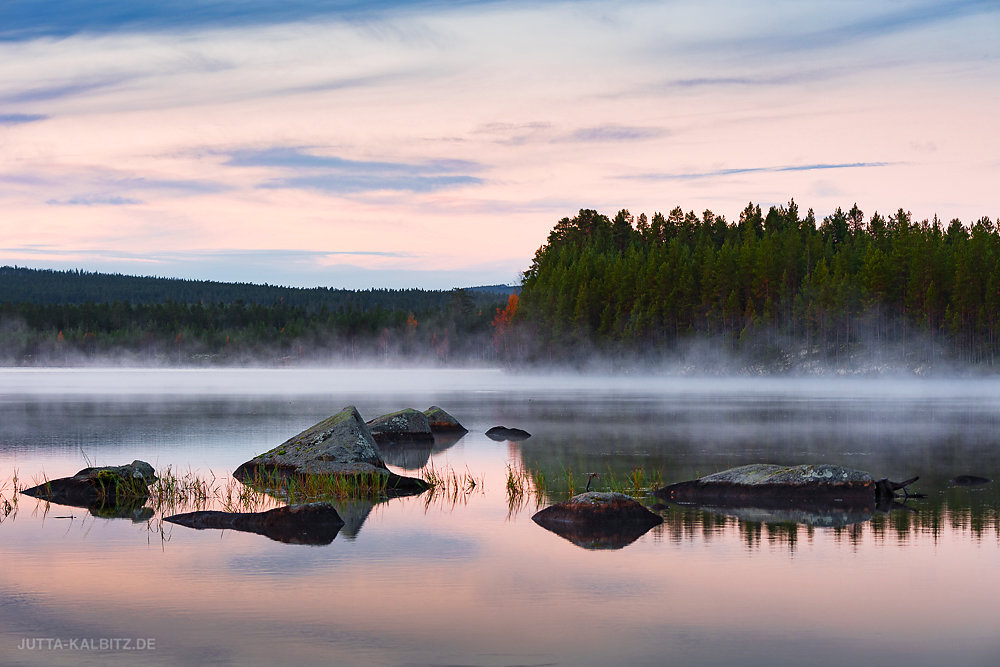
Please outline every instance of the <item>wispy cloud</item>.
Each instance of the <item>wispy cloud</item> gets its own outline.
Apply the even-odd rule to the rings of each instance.
[[[33,86],[18,90],[0,92],[0,103],[7,104],[14,104],[49,101],[68,97],[72,97],[91,92],[116,87],[136,77],[129,75],[127,76],[109,76],[80,81],[75,81]]]
[[[806,83],[813,83],[848,74],[851,72],[844,68],[805,69],[780,73],[772,73],[765,75],[743,75],[709,76],[671,79],[663,82],[660,87],[666,89],[688,89],[718,87],[761,87],[791,85]]]
[[[657,138],[667,135],[667,131],[662,128],[651,127],[616,125],[601,125],[593,127],[579,129],[571,133],[567,139],[571,141],[582,142],[631,142]]]
[[[853,163],[820,163],[814,164],[759,167],[733,168],[722,169],[700,172],[646,173],[622,176],[623,179],[636,180],[689,180],[745,174],[814,171],[841,169],[886,167],[895,164],[890,162],[857,162]]]
[[[945,24],[973,16],[1000,14],[1000,4],[994,0],[926,0],[919,2],[871,3],[859,17],[859,12],[846,12],[836,3],[813,5],[814,10],[801,13],[802,21],[793,25],[785,23],[772,24],[768,30],[758,32],[756,36],[742,36],[725,40],[744,54],[748,51],[763,52],[790,52],[827,50]],[[713,50],[720,48],[720,42],[709,39],[700,44],[703,49]]]
[[[250,27],[270,24],[300,22],[328,18],[357,21],[387,13],[397,9],[411,11],[415,8],[440,5],[439,0],[311,0],[291,2],[275,2],[271,0],[238,0],[221,2],[217,0],[161,0],[154,2],[139,2],[130,0],[4,0],[0,30],[0,40],[14,41],[48,37],[64,37],[81,33],[158,32],[225,27]],[[482,0],[460,0],[449,3],[455,5],[491,4]]]
[[[94,196],[77,196],[64,199],[49,199],[46,203],[50,205],[61,206],[122,206],[143,204],[144,202],[140,200],[128,197],[116,196],[105,196],[98,195]]]
[[[5,125],[15,125],[26,124],[41,121],[47,119],[48,115],[36,114],[23,114],[15,113],[13,114],[0,114],[0,126]]]
[[[794,46],[813,48],[818,45],[831,44],[841,45],[874,37],[883,37],[887,35],[955,20],[969,16],[1000,13],[1000,4],[993,0],[934,0],[926,2],[904,5],[900,9],[898,4],[881,4],[875,6],[889,8],[890,10],[868,17],[821,29],[810,35],[788,36],[789,43]]]
[[[232,152],[225,164],[234,167],[266,167],[281,170],[287,174],[263,182],[258,187],[270,189],[288,188],[317,190],[333,194],[351,194],[379,190],[427,192],[449,187],[480,184],[483,180],[469,174],[483,168],[478,163],[462,160],[432,160],[416,163],[350,160],[339,157],[311,153],[297,147],[278,147],[261,150],[244,150]]]
[[[551,141],[552,124],[544,121],[535,121],[520,123],[492,122],[481,125],[473,130],[472,134],[492,138],[491,140],[501,145],[518,146],[539,141]]]

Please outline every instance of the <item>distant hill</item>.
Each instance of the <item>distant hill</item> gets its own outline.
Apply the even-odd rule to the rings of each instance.
[[[483,293],[504,295],[515,294],[520,294],[521,290],[521,286],[503,285],[492,285],[488,286],[479,286],[463,288],[465,292],[476,293]]]
[[[420,311],[445,307],[457,290],[385,289],[351,290],[318,287],[312,288],[279,287],[266,284],[235,283],[75,271],[45,270],[5,266],[0,268],[0,303],[64,304],[107,303],[121,302],[135,305],[172,302],[186,304],[229,304],[241,302],[248,305],[266,305],[281,304],[313,311],[325,306],[333,311],[341,307],[364,311],[371,308]],[[471,287],[464,290],[476,307],[489,306],[521,288],[502,285]]]
[[[496,357],[495,320],[514,287],[492,286],[444,291],[420,290],[297,288],[69,271],[42,270],[0,266],[0,366],[21,365],[134,364],[147,365],[215,365],[347,363],[491,363]]]

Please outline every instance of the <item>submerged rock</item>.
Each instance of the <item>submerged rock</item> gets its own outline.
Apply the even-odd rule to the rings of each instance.
[[[650,511],[635,499],[621,493],[601,492],[587,492],[577,495],[567,501],[550,506],[531,516],[534,522],[581,547],[589,549],[620,549],[635,541],[653,527],[663,522],[662,517]]]
[[[376,417],[366,423],[376,443],[381,444],[403,442],[433,442],[434,438],[428,418],[425,414],[409,407],[396,412]]]
[[[495,441],[522,441],[531,437],[531,434],[519,428],[510,428],[503,426],[495,426],[486,431],[486,436]]]
[[[427,417],[431,430],[435,435],[439,433],[465,433],[469,431],[453,416],[438,406],[432,406],[422,413]]]
[[[259,534],[280,542],[317,545],[329,544],[337,535],[344,523],[336,509],[328,503],[310,503],[299,505],[291,505],[257,513],[232,513],[217,511],[200,511],[164,517],[164,521],[200,530],[207,529],[226,529]]]
[[[370,486],[369,481],[374,478],[383,479],[386,492],[393,495],[402,495],[422,492],[429,486],[423,480],[397,475],[387,469],[372,434],[354,406],[347,406],[340,412],[294,436],[280,445],[244,463],[234,471],[234,477],[254,486],[266,486],[269,479],[277,475],[333,475],[356,478],[364,483],[360,486]]]
[[[699,479],[669,485],[656,491],[656,496],[673,502],[730,507],[783,508],[792,507],[807,509],[828,506],[836,502],[841,508],[850,508],[865,511],[881,503],[891,503],[895,491],[913,482],[916,478],[898,484],[885,479],[876,481],[869,473],[840,466],[827,464],[788,466],[769,464],[751,464],[708,475]]]
[[[130,464],[119,466],[92,467],[83,469],[71,477],[55,479],[19,492],[25,495],[40,498],[54,503],[79,507],[111,508],[107,512],[113,512],[115,507],[123,506],[129,508],[134,508],[137,502],[140,506],[149,496],[148,485],[157,480],[151,465],[143,461],[135,460]]]

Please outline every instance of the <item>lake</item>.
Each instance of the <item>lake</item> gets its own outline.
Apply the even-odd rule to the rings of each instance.
[[[394,470],[414,477],[427,466],[476,484],[382,502],[341,502],[345,528],[327,545],[285,544],[251,533],[187,529],[152,518],[106,518],[22,496],[0,524],[0,662],[7,664],[151,664],[540,665],[623,664],[732,665],[992,665],[1000,662],[1000,484],[962,487],[948,481],[961,474],[1000,478],[1000,379],[708,378],[518,374],[494,370],[390,369],[257,370],[0,369],[0,506],[11,499],[15,473],[22,488],[93,465],[116,465],[139,459],[225,488],[236,466],[351,404],[367,419],[406,407],[442,406],[471,430],[460,440],[382,452]],[[639,468],[668,484],[751,462],[842,464],[896,480],[921,476],[911,488],[925,496],[861,517],[736,515],[676,504],[657,509],[665,522],[622,548],[588,549],[533,523],[533,512],[567,495],[570,471],[579,492],[594,471],[596,489]],[[509,470],[543,472],[548,493],[512,497],[506,488]],[[533,436],[521,442],[494,442],[483,433],[494,424],[523,428]]]

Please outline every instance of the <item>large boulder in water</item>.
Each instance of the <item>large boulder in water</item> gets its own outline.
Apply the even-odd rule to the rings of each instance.
[[[377,417],[366,423],[376,443],[381,444],[403,442],[433,442],[434,438],[428,418],[425,414],[414,409],[409,408]]]
[[[619,549],[633,542],[653,527],[663,522],[663,518],[649,510],[636,500],[624,494],[609,492],[586,492],[575,496],[568,501],[556,504],[537,512],[532,518],[537,524],[584,548],[591,549]]]
[[[423,412],[429,423],[431,430],[434,434],[442,433],[457,434],[465,434],[467,430],[456,418],[438,406],[432,406]]]
[[[397,495],[422,492],[429,486],[423,480],[400,476],[387,469],[372,434],[354,406],[347,406],[340,412],[294,436],[278,446],[244,463],[234,471],[234,477],[246,483],[264,482],[277,475],[333,475],[365,479],[382,478],[387,493]],[[360,486],[372,486],[366,483]]]
[[[299,505],[291,505],[256,513],[234,513],[215,511],[200,511],[164,517],[164,521],[197,529],[226,529],[261,534],[279,542],[317,545],[328,544],[336,537],[344,523],[335,508],[327,503],[311,503]]]
[[[808,508],[828,506],[833,503],[842,508],[855,508],[862,511],[885,501],[891,502],[894,491],[913,481],[894,483],[887,480],[875,480],[869,473],[840,466],[827,464],[786,466],[771,464],[750,464],[664,487],[654,492],[657,497],[680,503],[735,507],[781,508],[792,507]]]
[[[81,507],[109,507],[142,505],[149,496],[148,485],[157,480],[152,465],[143,461],[135,460],[130,464],[119,466],[89,467],[82,470],[71,477],[55,479],[22,491],[20,493],[59,504]]]

